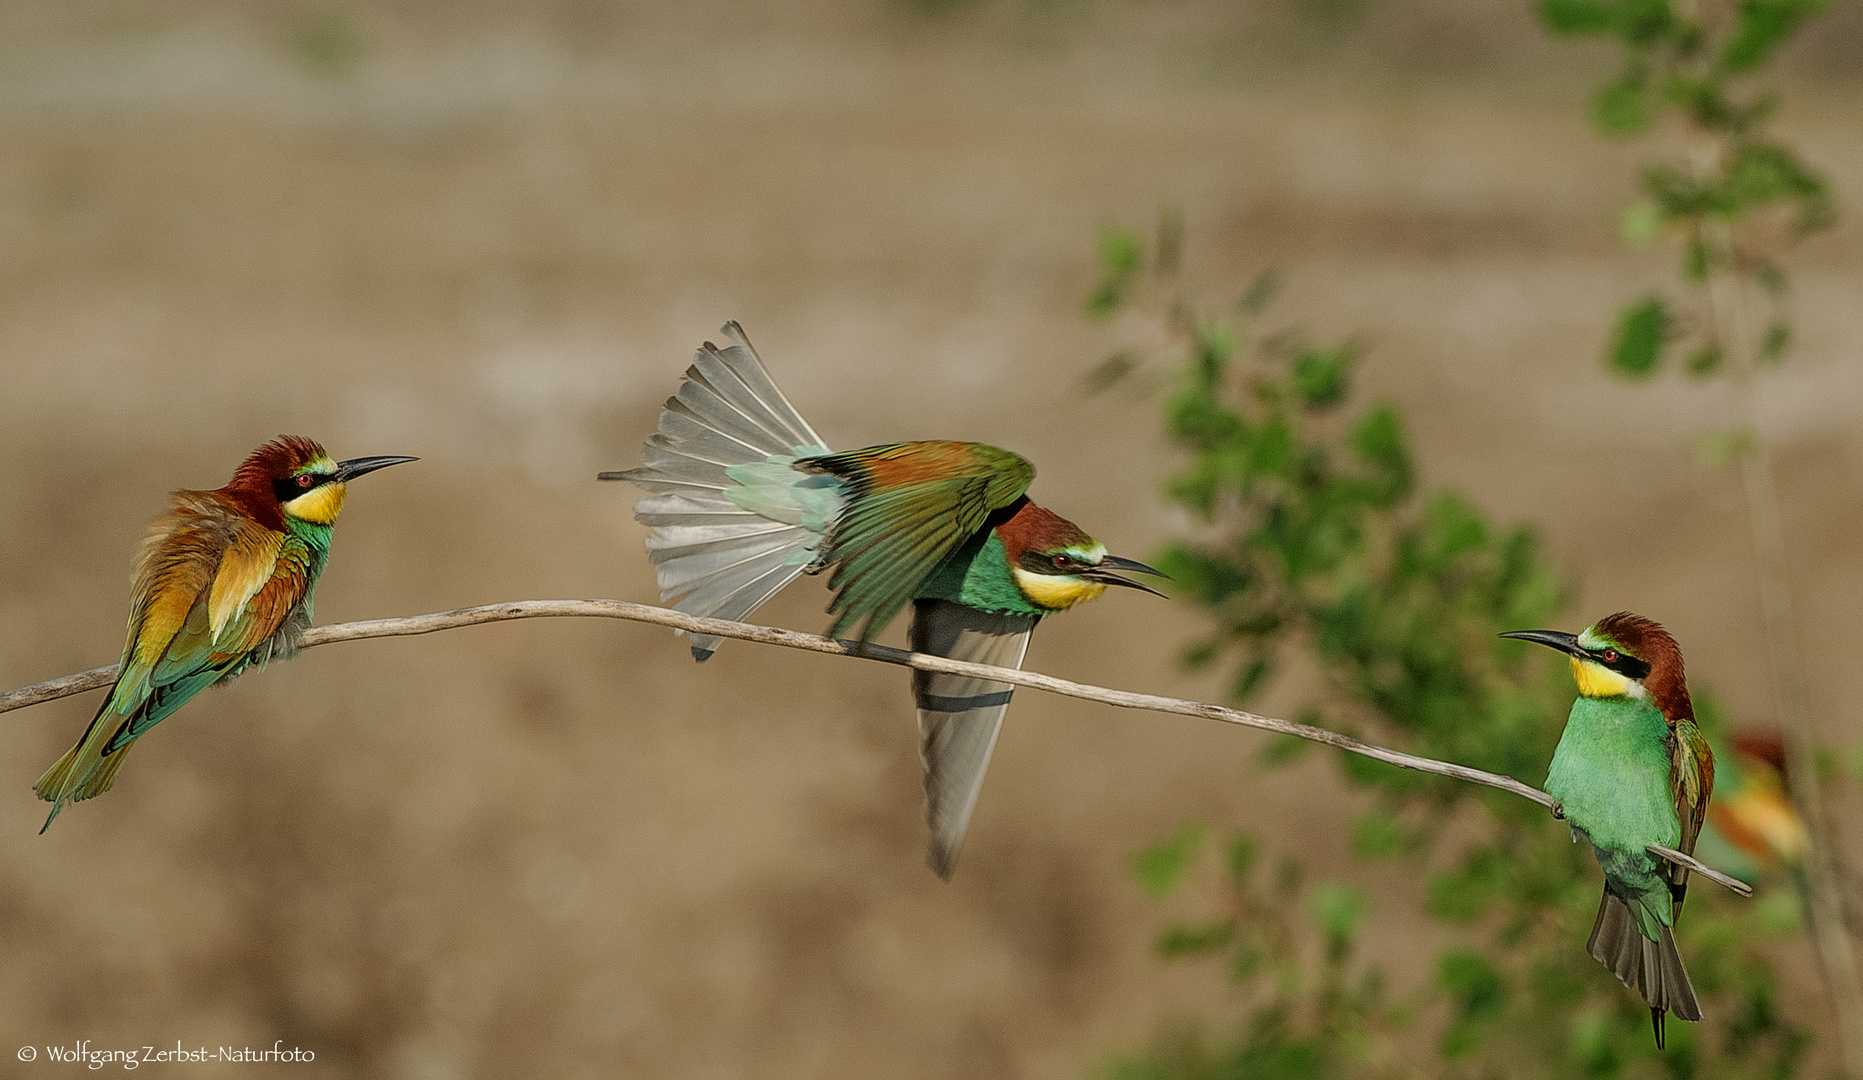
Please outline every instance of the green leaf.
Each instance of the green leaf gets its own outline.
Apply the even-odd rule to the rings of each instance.
[[[1167,927],[1161,933],[1155,947],[1159,957],[1176,958],[1204,954],[1226,947],[1235,938],[1236,926],[1231,919],[1201,925],[1179,924]]]
[[[1571,35],[1610,33],[1618,28],[1620,21],[1616,6],[1596,0],[1541,0],[1538,6],[1541,20],[1552,32]]]
[[[1455,1002],[1463,1016],[1493,1015],[1504,1002],[1505,987],[1500,973],[1481,954],[1464,950],[1456,950],[1444,954],[1439,961],[1438,978]]]
[[[1164,896],[1176,885],[1193,861],[1203,842],[1204,828],[1199,822],[1189,822],[1170,837],[1136,854],[1131,860],[1131,871],[1135,879],[1145,891],[1156,897]]]
[[[1618,373],[1630,378],[1643,378],[1655,373],[1662,351],[1671,332],[1671,319],[1666,302],[1661,297],[1651,296],[1626,308],[1620,318],[1614,343],[1609,356],[1609,366]]]
[[[1508,869],[1500,852],[1493,849],[1483,849],[1470,854],[1461,867],[1432,875],[1426,889],[1428,909],[1432,915],[1448,923],[1467,924],[1477,921],[1506,890]]]
[[[1801,0],[1745,0],[1738,7],[1736,25],[1720,56],[1720,66],[1723,71],[1731,73],[1749,70],[1764,62],[1771,53],[1789,37],[1808,10],[1818,5],[1805,3]]]
[[[1374,811],[1358,818],[1353,824],[1351,838],[1353,851],[1360,857],[1370,859],[1385,858],[1398,853],[1404,847],[1405,835],[1403,829],[1389,811]]]
[[[1109,277],[1128,278],[1139,271],[1142,259],[1141,243],[1137,236],[1129,230],[1113,227],[1101,230],[1099,245],[1103,272]]]
[[[1357,350],[1348,345],[1330,349],[1303,349],[1294,358],[1292,372],[1293,383],[1302,405],[1309,410],[1321,410],[1341,403],[1347,392],[1349,374],[1357,358]]]
[[[1612,135],[1627,135],[1639,133],[1649,126],[1652,116],[1649,87],[1646,78],[1639,73],[1633,72],[1602,87],[1594,103],[1594,121],[1602,132]]]
[[[1099,239],[1100,257],[1103,276],[1102,283],[1088,298],[1087,309],[1090,315],[1101,318],[1109,317],[1123,306],[1142,263],[1142,248],[1138,237],[1127,229],[1109,228],[1102,229]]]
[[[1338,883],[1327,883],[1315,887],[1311,900],[1311,911],[1315,921],[1331,942],[1347,943],[1355,936],[1358,926],[1369,906],[1365,895],[1358,889]]]
[[[1654,200],[1644,199],[1634,203],[1624,209],[1619,217],[1619,234],[1626,244],[1637,248],[1647,247],[1660,237],[1664,221],[1662,209]]]
[[[1497,1015],[1505,1002],[1506,988],[1500,972],[1484,957],[1472,951],[1456,950],[1444,954],[1438,964],[1438,979],[1454,1003],[1457,1018],[1445,1032],[1440,1045],[1443,1056],[1449,1058],[1460,1056],[1475,1048],[1478,1042],[1480,1023]]]
[[[1354,428],[1351,437],[1352,447],[1362,461],[1372,469],[1371,484],[1373,505],[1380,507],[1392,505],[1410,492],[1412,485],[1412,468],[1399,419],[1395,411],[1386,405],[1370,409]]]

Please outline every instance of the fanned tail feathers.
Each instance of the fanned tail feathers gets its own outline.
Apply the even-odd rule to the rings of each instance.
[[[1604,893],[1587,949],[1628,987],[1638,992],[1651,1009],[1652,1024],[1659,1048],[1665,1044],[1665,1013],[1670,1012],[1685,1020],[1701,1021],[1702,1012],[1669,926],[1659,926],[1659,940],[1652,940],[1639,932],[1633,915],[1625,901],[1607,889]]]
[[[602,479],[629,480],[653,493],[636,502],[635,518],[652,529],[646,545],[657,574],[662,600],[687,613],[736,620],[748,615],[814,563],[820,543],[840,504],[840,486],[831,478],[805,474],[788,467],[795,458],[828,453],[827,447],[776,387],[739,326],[733,321],[721,330],[729,345],[721,350],[709,342],[700,348],[676,395],[665,403],[656,433],[647,440],[641,468],[600,474]],[[694,659],[707,659],[722,641],[717,636],[693,635]]]

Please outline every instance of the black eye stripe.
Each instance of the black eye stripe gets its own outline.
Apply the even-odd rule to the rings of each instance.
[[[276,479],[273,484],[275,497],[282,503],[291,501],[334,480],[334,476],[313,473]],[[301,486],[299,482],[308,477],[313,481],[309,486]]]
[[[1646,678],[1651,672],[1651,665],[1646,662],[1617,649],[1606,648],[1594,650],[1586,650],[1589,659],[1603,667],[1620,673],[1631,679],[1640,680]],[[1616,652],[1616,659],[1607,661],[1604,655]]]

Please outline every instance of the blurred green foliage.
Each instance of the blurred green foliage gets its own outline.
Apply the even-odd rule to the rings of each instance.
[[[1423,488],[1396,409],[1353,403],[1350,378],[1364,351],[1353,344],[1315,345],[1293,330],[1260,330],[1277,282],[1265,273],[1232,304],[1208,311],[1180,296],[1175,280],[1180,225],[1165,218],[1169,264],[1152,258],[1136,233],[1102,236],[1103,284],[1087,306],[1097,316],[1151,319],[1162,350],[1124,350],[1090,377],[1092,386],[1147,385],[1162,402],[1166,431],[1183,456],[1165,491],[1197,524],[1158,558],[1180,593],[1208,615],[1212,629],[1186,651],[1188,663],[1226,668],[1235,698],[1248,698],[1296,659],[1317,686],[1307,719],[1418,753],[1541,782],[1574,691],[1557,658],[1495,635],[1504,630],[1556,626],[1566,590],[1525,527],[1499,527],[1459,495]],[[1220,959],[1234,988],[1235,1031],[1176,1030],[1105,1067],[1118,1080],[1416,1075],[1537,1077],[1784,1076],[1791,1073],[1807,1038],[1775,1009],[1775,978],[1758,948],[1770,937],[1752,905],[1696,888],[1677,935],[1711,1019],[1704,1025],[1672,1024],[1666,1053],[1654,1047],[1646,1008],[1584,951],[1601,884],[1589,854],[1535,804],[1495,791],[1340,754],[1337,762],[1368,805],[1351,830],[1352,849],[1382,883],[1410,880],[1445,944],[1423,986],[1393,988],[1377,968],[1355,959],[1365,913],[1378,897],[1339,882],[1303,888],[1300,864],[1289,858],[1264,883],[1255,841],[1238,835],[1213,869],[1206,828],[1192,825],[1135,857],[1134,878],[1162,904],[1189,907],[1159,935],[1161,957]],[[1435,1055],[1431,1069],[1417,1069],[1418,1053]]]
[[[348,78],[356,73],[365,57],[366,49],[361,27],[354,18],[340,11],[324,11],[306,14],[299,19],[293,29],[290,42],[290,52],[301,67],[317,76],[338,80]]]
[[[1772,362],[1782,358],[1790,341],[1786,278],[1776,259],[1780,251],[1833,223],[1834,211],[1827,183],[1793,149],[1769,135],[1767,125],[1779,107],[1776,94],[1744,86],[1808,19],[1830,6],[1829,0],[1739,0],[1733,3],[1683,3],[1670,0],[1538,0],[1543,23],[1554,33],[1614,38],[1624,54],[1622,73],[1598,90],[1593,112],[1598,127],[1609,135],[1667,137],[1666,153],[1642,169],[1642,199],[1625,210],[1620,229],[1627,240],[1641,245],[1669,235],[1680,241],[1680,272],[1688,303],[1652,294],[1624,307],[1606,357],[1611,371],[1633,379],[1655,375],[1668,354],[1680,350],[1686,374],[1704,378],[1724,370],[1724,360]],[[1722,281],[1736,290],[1751,286],[1768,301],[1768,314],[1749,325],[1738,296],[1716,304],[1712,292]]]

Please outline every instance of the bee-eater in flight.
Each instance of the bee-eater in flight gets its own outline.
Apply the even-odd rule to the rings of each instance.
[[[1158,572],[1140,563],[1114,556],[1075,525],[1029,501],[1025,493],[1035,474],[1030,462],[1011,452],[984,444],[949,441],[906,442],[833,453],[779,391],[736,322],[722,329],[727,348],[704,344],[645,447],[643,467],[600,476],[631,481],[651,492],[636,503],[636,519],[652,528],[647,542],[663,600],[688,613],[741,620],[799,575],[833,567],[830,636],[852,630],[865,643],[910,603],[915,609],[908,639],[915,652],[1019,669],[1031,631],[1042,617],[1099,596],[1109,584],[1156,591],[1113,571]],[[1013,690],[1008,684],[914,670],[913,683],[921,734],[930,866],[949,879]],[[720,638],[695,635],[692,655],[701,662],[718,649]]]
[[[1688,871],[1646,851],[1653,844],[1693,855],[1714,784],[1714,755],[1695,722],[1680,650],[1672,636],[1657,622],[1622,611],[1600,621],[1577,635],[1555,631],[1519,631],[1500,635],[1539,643],[1568,654],[1579,692],[1553,757],[1545,787],[1577,839],[1587,839],[1605,876],[1605,888],[1587,950],[1648,1003],[1658,1048],[1665,1045],[1665,1016],[1669,1011],[1688,1021],[1700,1021],[1702,1013],[1674,940],[1672,927],[1685,899]]]
[[[82,737],[36,782],[35,793],[54,804],[41,833],[67,804],[107,792],[136,740],[212,683],[230,680],[249,668],[295,655],[302,632],[312,623],[314,587],[326,561],[335,521],[345,502],[347,481],[377,469],[418,459],[400,456],[365,457],[335,463],[314,440],[285,435],[258,448],[239,466],[229,484],[213,491],[173,491],[171,509],[154,521],[138,556],[126,642],[116,683]]]

